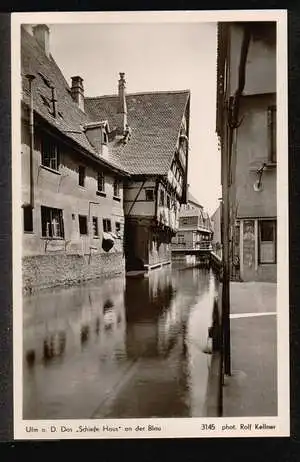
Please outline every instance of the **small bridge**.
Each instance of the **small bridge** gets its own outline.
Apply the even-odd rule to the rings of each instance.
[[[180,253],[191,254],[204,253],[208,253],[212,251],[213,249],[210,241],[207,242],[190,242],[176,243],[172,243],[172,253]]]
[[[186,242],[182,243],[176,243],[172,244],[172,260],[181,260],[185,259],[188,263],[203,263],[206,265],[211,265],[218,273],[221,269],[222,263],[222,258],[220,254],[215,252],[212,246],[211,242],[207,242],[193,243]]]

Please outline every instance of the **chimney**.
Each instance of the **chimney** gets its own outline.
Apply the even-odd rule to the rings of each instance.
[[[81,110],[84,111],[84,94],[83,79],[79,76],[75,76],[71,78],[72,82],[71,89],[71,94],[73,99]]]
[[[118,100],[117,121],[117,130],[118,134],[123,135],[126,130],[127,126],[127,108],[125,91],[126,89],[125,73],[120,72],[120,76],[118,88]]]
[[[50,57],[50,31],[49,27],[45,24],[39,24],[33,27],[33,34],[39,44],[43,49],[48,58]]]

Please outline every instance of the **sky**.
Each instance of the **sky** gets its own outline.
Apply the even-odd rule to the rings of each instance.
[[[190,89],[191,93],[190,120],[190,143],[188,180],[190,191],[211,215],[218,206],[218,199],[221,195],[220,178],[220,157],[215,130],[216,104],[216,23],[190,23],[134,23],[100,24],[50,24],[50,51],[70,85],[72,76],[79,75],[84,79],[85,96],[98,96],[117,93],[119,72],[125,72],[127,93],[155,91],[182,90]]]

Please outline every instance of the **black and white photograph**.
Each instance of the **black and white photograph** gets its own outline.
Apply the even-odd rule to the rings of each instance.
[[[221,12],[43,13],[13,13],[12,18],[13,193],[14,290],[14,417],[15,439],[84,438],[289,436],[289,360],[287,74],[286,11],[236,11]]]

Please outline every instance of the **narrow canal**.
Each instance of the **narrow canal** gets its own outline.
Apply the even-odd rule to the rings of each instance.
[[[211,269],[195,268],[177,268],[173,266],[153,271],[146,277],[117,277],[105,280],[99,280],[68,288],[57,288],[24,297],[24,354],[23,419],[86,419],[90,418],[199,417],[205,415],[205,405],[211,356],[205,353],[214,297],[217,291],[217,282]]]

